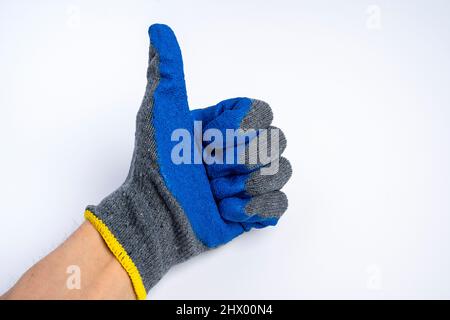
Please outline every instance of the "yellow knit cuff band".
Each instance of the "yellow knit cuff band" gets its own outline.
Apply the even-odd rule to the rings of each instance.
[[[84,214],[85,218],[89,221],[100,234],[106,243],[108,247],[117,259],[128,274],[131,280],[136,296],[138,300],[145,300],[147,293],[138,269],[123,247],[105,224],[90,211],[86,210]]]

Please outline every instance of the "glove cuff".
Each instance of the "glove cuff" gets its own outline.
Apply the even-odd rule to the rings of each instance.
[[[139,300],[145,300],[147,295],[145,287],[139,271],[133,261],[130,257],[126,251],[106,225],[89,210],[85,210],[84,216],[100,234],[108,247],[113,254],[125,270],[130,278],[137,298]]]
[[[134,182],[127,182],[107,197],[97,206],[88,206],[86,217],[103,237],[109,248],[122,265],[129,275],[138,299],[146,298],[146,294],[163,276],[172,266],[200,253],[207,249],[196,237],[187,218],[181,210],[176,201],[172,200],[163,189],[158,190],[151,181],[136,181]]]

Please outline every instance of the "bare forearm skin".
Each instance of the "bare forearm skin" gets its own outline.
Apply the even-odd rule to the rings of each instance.
[[[62,244],[56,249],[28,270],[10,290],[1,297],[1,299],[136,299],[131,282],[126,272],[108,248],[99,234],[89,222],[85,222]],[[76,276],[67,272],[76,268],[79,272],[79,286],[72,286],[69,277]]]

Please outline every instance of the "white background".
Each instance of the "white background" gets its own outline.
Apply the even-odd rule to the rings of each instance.
[[[186,78],[191,108],[207,106],[229,97],[247,96],[267,100],[273,107],[276,125],[283,129],[289,139],[286,154],[293,166],[294,175],[285,189],[290,202],[289,210],[276,228],[248,233],[224,247],[193,259],[172,269],[150,292],[150,299],[195,298],[450,298],[450,171],[450,90],[449,3],[445,1],[122,1],[1,1],[0,6],[0,215],[0,293],[9,288],[25,270],[59,244],[83,221],[82,215],[86,204],[95,204],[121,184],[127,173],[132,153],[135,116],[144,93],[148,48],[147,28],[151,23],[168,23],[177,34],[184,56]]]

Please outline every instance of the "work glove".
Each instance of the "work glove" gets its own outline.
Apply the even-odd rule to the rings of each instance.
[[[286,138],[281,130],[271,125],[273,118],[272,110],[268,104],[260,100],[245,98],[236,98],[223,101],[209,108],[193,110],[192,115],[195,121],[201,121],[204,139],[203,143],[204,157],[207,161],[210,156],[208,149],[214,147],[215,155],[210,163],[204,163],[210,182],[210,186],[217,203],[221,217],[228,221],[239,222],[246,231],[252,228],[261,228],[271,225],[276,225],[280,216],[286,211],[288,202],[284,193],[279,191],[291,177],[292,171],[289,161],[281,155],[286,147]],[[247,133],[247,140],[237,140],[223,139],[219,141],[209,138],[207,132],[212,129],[219,131],[222,137],[227,137],[227,131]],[[260,146],[265,147],[262,152]],[[255,161],[250,161],[253,156]],[[231,161],[226,161],[228,157]]]
[[[148,292],[172,266],[210,249],[220,246],[253,227],[261,227],[275,224],[287,207],[286,197],[278,190],[290,177],[290,167],[286,160],[280,162],[280,169],[286,167],[285,174],[276,174],[271,176],[258,176],[257,171],[271,165],[260,161],[250,164],[205,164],[203,160],[195,161],[195,151],[203,152],[206,145],[196,143],[194,132],[194,119],[205,121],[208,128],[201,128],[202,133],[213,127],[223,131],[227,128],[266,128],[272,120],[270,108],[261,102],[244,98],[225,101],[213,107],[191,113],[188,106],[180,48],[171,29],[164,25],[152,25],[149,30],[150,49],[146,91],[136,121],[135,146],[130,169],[125,182],[96,206],[88,206],[84,216],[99,232],[112,252],[129,275],[138,299],[145,299]],[[174,139],[175,132],[186,133],[192,137],[182,155],[184,160],[188,148],[191,152],[190,160],[180,163],[174,157],[181,141]],[[237,146],[217,144],[227,150],[238,150],[236,157],[242,158],[242,150],[253,150],[251,141],[257,141],[261,133],[255,133],[249,141]],[[273,160],[280,159],[276,155]]]

